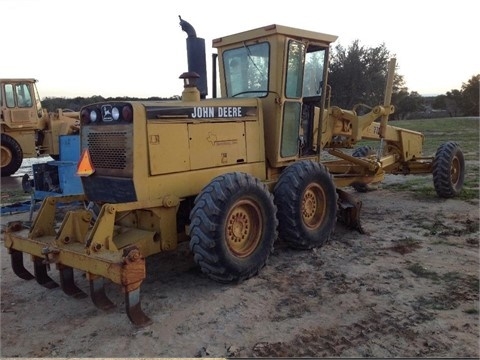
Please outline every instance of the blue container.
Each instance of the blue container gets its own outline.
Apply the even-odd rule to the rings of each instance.
[[[61,135],[59,138],[60,161],[72,161],[76,164],[80,157],[80,135]]]
[[[76,174],[77,164],[80,157],[80,135],[62,135],[59,138],[60,161],[50,161],[44,164],[37,164],[33,165],[34,175],[35,193],[34,195],[35,199],[40,200],[48,196],[72,195],[83,194],[83,189],[80,177]]]
[[[63,135],[58,138],[60,138],[59,146],[60,152],[60,161],[55,161],[52,163],[58,167],[59,186],[63,195],[83,194],[83,189],[80,177],[76,173],[77,166],[80,156],[80,135]]]

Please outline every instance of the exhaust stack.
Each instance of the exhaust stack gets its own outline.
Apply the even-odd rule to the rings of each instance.
[[[192,25],[179,16],[181,29],[186,32],[188,36],[186,40],[187,48],[188,71],[189,73],[193,72],[198,74],[197,87],[200,92],[200,96],[203,100],[208,94],[207,78],[206,63],[205,40],[196,36],[196,32]]]

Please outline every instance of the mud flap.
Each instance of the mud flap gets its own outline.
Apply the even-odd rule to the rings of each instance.
[[[357,231],[362,234],[366,234],[366,232],[363,228],[360,221],[360,214],[362,203],[361,201],[357,199],[352,195],[344,191],[337,188],[336,191],[338,195],[337,206],[337,219],[348,227]]]

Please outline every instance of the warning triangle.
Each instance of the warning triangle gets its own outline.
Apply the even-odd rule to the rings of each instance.
[[[77,175],[85,177],[88,176],[92,175],[95,171],[95,170],[92,163],[88,149],[84,149],[81,156],[77,166]]]

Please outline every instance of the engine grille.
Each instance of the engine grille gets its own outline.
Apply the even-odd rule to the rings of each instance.
[[[123,170],[127,167],[127,156],[126,151],[131,148],[128,145],[129,141],[129,137],[125,131],[116,131],[114,132],[89,133],[87,137],[88,141],[88,146],[92,162],[95,168]]]

